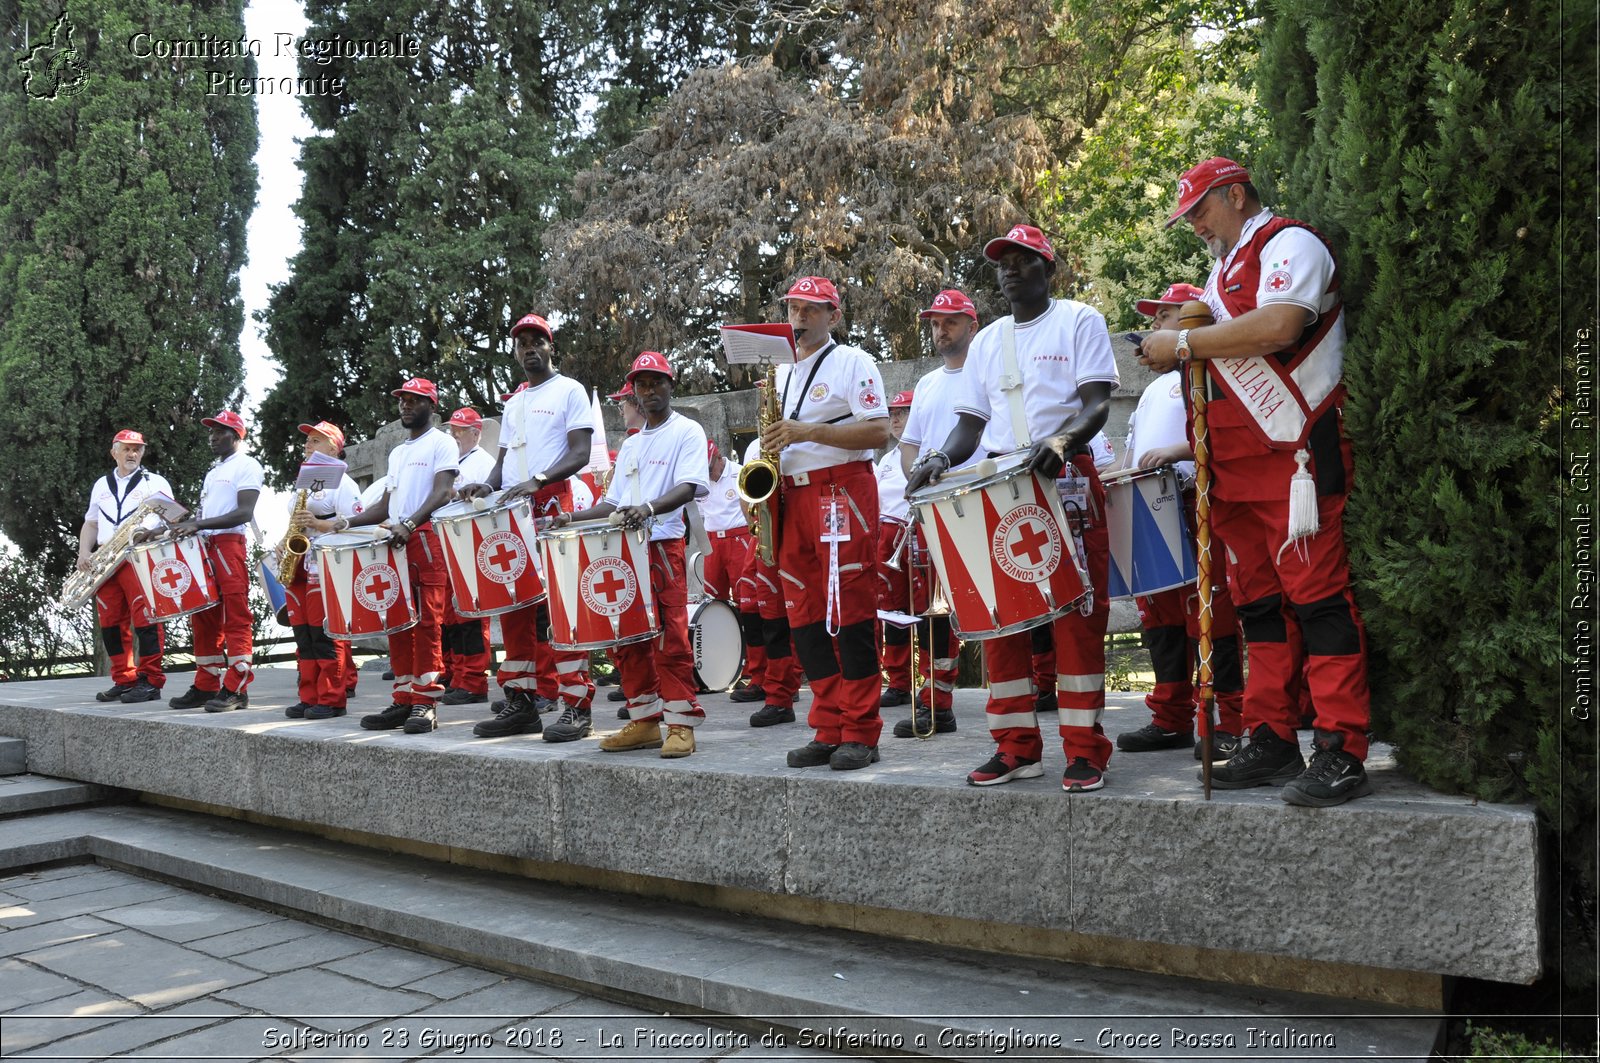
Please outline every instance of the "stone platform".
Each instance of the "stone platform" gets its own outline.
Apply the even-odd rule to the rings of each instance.
[[[351,717],[315,722],[286,720],[281,709],[294,698],[291,671],[261,671],[246,711],[214,715],[147,705],[106,707],[92,700],[104,679],[12,683],[0,687],[0,734],[26,739],[30,772],[134,791],[145,799],[486,869],[734,912],[984,950],[1437,1009],[1452,975],[1525,983],[1539,975],[1537,836],[1532,810],[1436,794],[1406,778],[1381,746],[1368,763],[1376,794],[1334,809],[1310,810],[1284,805],[1274,789],[1220,792],[1203,801],[1188,750],[1113,757],[1105,791],[1077,796],[1060,792],[1060,748],[1047,741],[1046,778],[979,790],[964,785],[964,774],[990,753],[978,691],[958,691],[959,732],[924,742],[883,737],[881,763],[853,774],[785,767],[784,752],[810,738],[803,725],[749,729],[747,708],[710,695],[696,755],[670,762],[649,752],[603,754],[594,738],[560,746],[526,736],[488,741],[470,735],[487,705],[444,707],[439,732],[421,736],[361,731],[355,717],[388,703],[375,671],[366,671]],[[1112,734],[1142,726],[1149,719],[1138,695],[1112,695],[1105,723]],[[620,725],[602,696],[595,715],[603,731]]]

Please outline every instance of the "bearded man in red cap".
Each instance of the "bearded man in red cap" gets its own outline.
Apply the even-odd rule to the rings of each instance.
[[[1202,296],[1216,324],[1154,333],[1145,339],[1141,355],[1156,373],[1198,358],[1204,361],[1210,393],[1208,415],[1215,531],[1229,547],[1231,587],[1249,647],[1250,672],[1245,692],[1244,723],[1250,730],[1249,745],[1212,773],[1212,785],[1223,788],[1281,785],[1286,803],[1316,807],[1335,805],[1371,792],[1364,768],[1370,710],[1364,628],[1351,590],[1342,518],[1354,475],[1352,448],[1342,429],[1344,321],[1338,267],[1326,240],[1307,225],[1265,210],[1244,166],[1219,156],[1185,172],[1168,226],[1184,220],[1217,259]],[[1294,688],[1303,665],[1315,711],[1314,750],[1307,767],[1294,734],[1299,701]],[[1289,611],[1299,620],[1304,650],[1291,638]]]
[[[661,758],[683,758],[695,752],[695,730],[705,713],[696,700],[692,649],[689,641],[684,506],[709,490],[706,434],[699,424],[671,410],[674,370],[662,354],[646,350],[637,356],[627,377],[644,420],[639,432],[628,437],[619,448],[615,472],[602,499],[590,510],[556,517],[555,525],[616,515],[625,528],[649,528],[650,583],[661,627],[659,638],[614,647],[628,714],[628,725],[599,742],[607,753],[659,748]]]
[[[132,704],[156,700],[165,681],[162,659],[164,638],[162,626],[155,621],[133,566],[123,561],[102,583],[94,595],[98,623],[111,667],[113,687],[96,694],[96,701]],[[94,483],[79,538],[78,571],[89,571],[92,552],[106,544],[146,501],[156,494],[172,498],[172,488],[165,478],[141,467],[147,443],[137,430],[117,431],[110,450],[116,468]],[[152,527],[160,522],[152,516],[144,526]]]
[[[219,592],[219,605],[190,615],[197,673],[193,685],[184,694],[169,701],[170,707],[184,709],[202,706],[210,713],[247,708],[247,688],[252,680],[253,629],[248,597],[251,581],[245,534],[264,483],[262,465],[244,450],[246,427],[241,415],[231,410],[201,420],[208,429],[208,444],[217,460],[207,473],[203,483],[199,517],[173,524],[172,533],[180,537],[198,533]]]
[[[889,440],[888,415],[881,376],[874,360],[861,349],[834,341],[832,332],[842,321],[841,301],[833,283],[823,277],[800,277],[784,296],[797,350],[797,363],[778,367],[774,378],[782,419],[768,425],[760,441],[763,451],[780,453],[782,495],[778,568],[794,648],[814,694],[808,720],[816,735],[808,745],[788,752],[789,767],[829,766],[834,770],[856,770],[878,760],[880,677],[876,630],[878,505],[872,457]]]

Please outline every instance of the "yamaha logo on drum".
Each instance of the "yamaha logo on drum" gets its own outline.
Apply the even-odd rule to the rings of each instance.
[[[175,558],[162,559],[155,565],[152,575],[152,582],[157,592],[175,601],[180,600],[194,583],[190,569],[182,560]]]
[[[1035,582],[1053,573],[1058,566],[1061,554],[1061,541],[1050,512],[1038,505],[1023,504],[1008,512],[999,522],[991,538],[992,556],[1005,574],[1021,582]]]
[[[498,584],[507,585],[514,583],[526,569],[528,561],[526,549],[520,537],[509,531],[497,531],[485,537],[479,546],[476,555],[477,568],[486,578]]]
[[[364,567],[357,578],[354,592],[357,603],[370,612],[383,613],[390,609],[398,600],[401,592],[400,577],[394,568],[383,562]]]
[[[637,592],[637,583],[633,570],[615,557],[603,557],[590,563],[580,577],[580,593],[585,604],[594,612],[607,617],[619,616],[633,605]]]

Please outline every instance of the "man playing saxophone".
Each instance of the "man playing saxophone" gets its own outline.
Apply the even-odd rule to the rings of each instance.
[[[163,629],[154,619],[132,566],[122,560],[93,594],[99,627],[110,662],[113,685],[95,696],[98,701],[132,704],[156,700],[165,681],[163,666]],[[92,572],[94,551],[117,539],[115,550],[129,537],[119,531],[130,532],[136,511],[155,494],[172,497],[172,488],[165,478],[141,467],[147,444],[139,432],[125,429],[116,433],[110,451],[116,467],[94,483],[79,538],[78,573]]]

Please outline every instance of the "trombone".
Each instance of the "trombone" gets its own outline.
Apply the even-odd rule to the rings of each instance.
[[[912,707],[911,725],[913,737],[929,740],[936,732],[935,711],[936,691],[928,688],[934,681],[934,669],[931,659],[928,665],[928,680],[918,685],[921,674],[919,653],[919,630],[926,622],[929,628],[928,639],[931,645],[933,635],[931,617],[948,611],[948,605],[941,602],[935,603],[933,589],[934,574],[926,549],[920,544],[916,532],[918,513],[913,507],[911,517],[905,525],[899,539],[886,564],[890,569],[905,573],[907,580],[907,615],[918,618],[910,627],[911,703]],[[918,572],[926,572],[929,589],[929,604],[926,614],[918,611],[916,598],[916,580]],[[928,723],[926,732],[920,728],[917,716],[922,691],[928,692]]]

